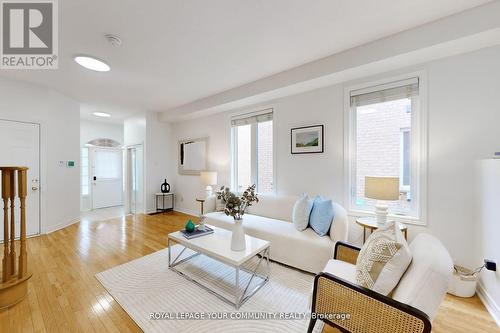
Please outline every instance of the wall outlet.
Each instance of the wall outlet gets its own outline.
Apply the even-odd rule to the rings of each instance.
[[[485,266],[485,268],[488,270],[492,271],[496,271],[496,262],[492,260],[488,259],[486,259],[484,260]]]

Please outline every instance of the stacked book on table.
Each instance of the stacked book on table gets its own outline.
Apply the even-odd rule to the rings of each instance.
[[[192,232],[188,232],[184,229],[185,230],[181,230],[181,232],[185,238],[190,239],[197,238],[206,235],[211,234],[215,231],[213,229],[207,226],[204,227],[204,230],[200,230],[199,225],[195,227],[195,228]]]

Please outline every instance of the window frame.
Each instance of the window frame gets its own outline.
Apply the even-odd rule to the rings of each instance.
[[[238,174],[237,151],[238,147],[236,127],[231,127],[231,118],[250,113],[258,112],[264,110],[271,109],[273,114],[272,125],[273,136],[272,139],[273,152],[272,156],[273,160],[273,191],[262,193],[265,194],[276,195],[277,191],[277,176],[276,172],[277,168],[277,153],[276,149],[277,145],[277,137],[276,133],[277,127],[277,105],[270,105],[234,112],[229,114],[230,134],[231,142],[230,146],[231,166],[231,182],[230,186],[231,190],[237,193],[241,193],[237,187],[238,185]],[[258,182],[257,140],[257,124],[252,124],[251,129],[251,160],[252,164],[251,169],[251,182],[257,184]],[[258,188],[256,192],[261,193]]]
[[[427,161],[428,139],[428,112],[427,103],[428,99],[427,86],[427,74],[424,70],[400,75],[354,84],[345,87],[344,94],[344,202],[349,215],[353,217],[368,216],[376,216],[374,211],[363,210],[358,207],[353,206],[352,196],[355,182],[356,154],[356,114],[350,104],[350,95],[351,91],[390,83],[416,77],[419,79],[419,94],[417,98],[412,98],[412,114],[411,141],[411,161],[412,167],[411,180],[411,184],[415,184],[412,190],[412,198],[417,201],[414,211],[415,216],[405,215],[398,215],[390,213],[389,218],[396,221],[416,225],[427,225]]]
[[[80,169],[80,195],[82,198],[86,197],[90,197],[91,195],[90,191],[91,191],[90,170],[90,150],[89,148],[84,146],[80,148],[80,158],[81,162]],[[83,183],[84,176],[83,173],[84,164],[83,161],[83,152],[85,149],[87,157],[86,155],[87,162],[86,171],[87,175],[86,180],[86,184]],[[84,193],[83,188],[86,187],[87,189],[87,193]]]
[[[409,132],[410,134],[410,159],[411,157],[411,138],[412,132],[410,128],[406,127],[400,129],[400,191],[403,192],[409,192],[410,190],[410,185],[405,185],[404,182],[404,164],[405,166],[404,159],[404,139],[405,133]],[[410,168],[410,180],[412,175],[411,171],[411,167]],[[411,165],[411,161],[410,160],[410,165]]]

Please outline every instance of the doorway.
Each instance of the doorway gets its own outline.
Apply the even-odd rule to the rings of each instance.
[[[0,120],[0,166],[24,166],[28,167],[28,189],[26,201],[26,216],[27,220],[26,227],[27,236],[32,236],[40,233],[40,124],[4,120]],[[16,238],[19,237],[20,226],[19,223],[19,216],[16,216]],[[0,228],[0,242],[4,239],[3,228]],[[3,225],[3,214],[0,214],[0,225]],[[15,207],[19,207],[18,198]],[[19,209],[14,212],[19,215]]]
[[[143,158],[143,145],[135,145],[127,148],[127,197],[128,204],[127,207],[127,213],[135,214],[144,212],[144,204],[143,177],[144,173]]]

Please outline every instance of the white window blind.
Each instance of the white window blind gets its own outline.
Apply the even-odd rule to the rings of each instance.
[[[396,100],[404,98],[410,98],[419,94],[419,78],[412,78],[403,80],[356,90],[351,91],[350,96],[350,105],[357,107],[366,105],[379,103]]]
[[[121,151],[94,150],[94,176],[100,179],[116,179],[121,177],[121,161],[122,155]]]
[[[273,109],[266,109],[260,111],[242,114],[235,116],[231,118],[231,126],[234,127],[265,122],[273,120]]]

